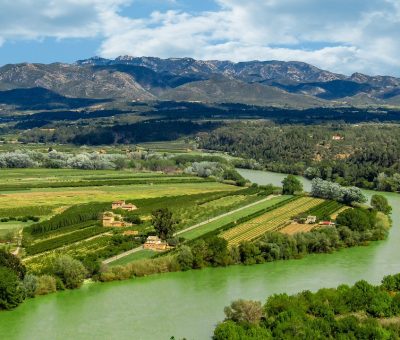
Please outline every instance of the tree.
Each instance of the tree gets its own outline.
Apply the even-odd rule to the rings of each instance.
[[[373,213],[360,209],[348,209],[338,214],[336,221],[338,225],[345,226],[354,231],[363,231],[368,230],[373,228],[376,220],[375,216]]]
[[[390,206],[386,197],[382,195],[374,194],[371,198],[371,206],[376,210],[382,212],[386,214],[390,214],[392,210],[392,207]]]
[[[312,185],[311,194],[313,197],[317,197],[339,201],[348,204],[354,202],[362,203],[366,202],[366,197],[359,188],[355,187],[346,188],[337,183],[332,182],[323,180],[319,178],[314,178],[312,181]]]
[[[237,322],[246,322],[252,324],[258,324],[260,321],[263,314],[263,310],[261,302],[248,300],[239,299],[231,303],[232,304],[224,309],[227,320],[231,320]]]
[[[65,287],[71,289],[77,288],[81,286],[87,273],[86,269],[81,262],[66,255],[65,255],[56,259],[53,266],[53,273],[60,278]]]
[[[229,263],[230,259],[228,249],[228,244],[227,240],[224,239],[219,237],[212,237],[206,241],[208,250],[207,261],[213,265],[216,266],[225,266]]]
[[[173,217],[172,212],[167,208],[162,208],[157,210],[153,211],[152,216],[152,224],[156,230],[157,234],[162,240],[166,240],[173,237],[174,233],[175,233],[177,221]]]
[[[24,292],[20,282],[17,275],[14,271],[9,268],[5,267],[0,267],[0,309],[8,310],[17,307],[24,299]]]
[[[182,245],[179,251],[177,258],[177,260],[182,271],[184,271],[192,269],[193,263],[193,254],[191,248],[187,246],[183,245]]]
[[[344,188],[342,202],[349,204],[353,202],[363,203],[367,201],[367,199],[366,197],[360,189],[356,187],[351,187],[349,188]]]
[[[24,277],[26,272],[26,268],[25,267],[22,263],[19,258],[3,249],[0,249],[0,266],[3,266],[10,269],[11,270],[16,274],[18,278],[22,280]]]
[[[283,194],[292,195],[297,192],[302,192],[303,190],[303,186],[299,179],[298,179],[293,175],[289,175],[282,181],[283,187]]]

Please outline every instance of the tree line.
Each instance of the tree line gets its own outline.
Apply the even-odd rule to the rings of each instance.
[[[205,149],[223,151],[243,158],[248,161],[240,161],[238,165],[247,167],[264,168],[272,171],[303,175],[311,179],[316,177],[335,182],[345,186],[353,185],[364,188],[391,191],[400,191],[400,127],[396,125],[368,124],[357,125],[337,124],[313,125],[276,125],[271,122],[235,122],[206,133],[200,135],[200,147]]]
[[[295,295],[277,294],[270,296],[263,306],[261,302],[241,299],[233,302],[225,308],[226,319],[215,328],[213,338],[214,340],[247,339],[396,339],[400,337],[400,329],[398,320],[394,319],[390,322],[380,322],[383,318],[398,317],[400,313],[400,274],[384,276],[380,286],[374,286],[363,280],[356,282],[353,286],[341,285],[336,288],[323,288],[314,293],[308,290]]]

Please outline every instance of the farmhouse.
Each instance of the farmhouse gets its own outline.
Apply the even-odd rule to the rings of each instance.
[[[317,219],[317,217],[315,216],[308,216],[305,221],[305,224],[312,224],[316,223]]]
[[[116,201],[112,202],[112,209],[114,210],[116,209],[120,209],[128,211],[132,211],[137,209],[138,208],[134,205],[130,203],[127,204],[124,200],[118,200],[120,201]]]
[[[170,249],[170,248],[166,242],[161,240],[159,237],[155,236],[148,236],[147,240],[146,241],[143,246],[144,249],[148,249],[157,251],[161,251]]]
[[[132,226],[132,224],[130,223],[124,222],[124,221],[121,215],[115,214],[112,212],[105,212],[102,217],[102,223],[103,227],[123,227]]]

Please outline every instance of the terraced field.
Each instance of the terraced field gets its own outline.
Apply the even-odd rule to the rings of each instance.
[[[294,216],[307,211],[312,208],[320,204],[325,200],[308,197],[301,197],[283,206],[268,212],[258,217],[224,232],[221,236],[227,240],[230,246],[233,245],[237,245],[243,241],[249,241],[257,238],[267,232],[275,231],[285,224]]]

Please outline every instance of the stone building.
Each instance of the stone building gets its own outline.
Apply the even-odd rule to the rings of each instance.
[[[132,211],[137,209],[138,208],[134,205],[130,203],[126,203],[125,200],[118,200],[120,201],[116,201],[112,202],[112,208],[113,210],[118,209],[120,209],[128,211]]]

